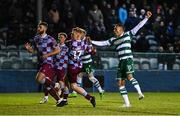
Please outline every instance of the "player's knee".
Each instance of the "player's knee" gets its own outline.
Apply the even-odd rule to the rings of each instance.
[[[42,81],[45,77],[45,75],[44,74],[39,72],[36,77],[36,81],[40,83],[42,83]]]
[[[133,76],[132,74],[128,74],[127,77],[128,80],[130,80],[134,77]]]
[[[72,83],[71,86],[71,87],[74,91],[77,87],[77,84],[76,83]]]
[[[120,87],[125,86],[125,80],[119,80],[118,83],[119,88]]]

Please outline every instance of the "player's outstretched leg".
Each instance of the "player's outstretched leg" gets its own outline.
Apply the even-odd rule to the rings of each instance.
[[[101,100],[104,94],[104,91],[101,86],[99,82],[94,76],[91,72],[88,76],[89,76],[89,79],[94,85],[98,90],[100,95],[100,98]]]
[[[94,108],[96,105],[96,101],[94,96],[92,96],[85,91],[82,87],[77,86],[77,84],[75,83],[71,83],[71,88],[78,93],[82,95],[88,100],[90,101],[90,102],[93,106]]]
[[[131,78],[130,81],[134,87],[137,91],[139,95],[139,100],[143,99],[144,97],[143,93],[142,92],[138,82],[135,78]]]

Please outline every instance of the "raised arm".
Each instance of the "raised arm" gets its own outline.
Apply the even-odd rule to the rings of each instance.
[[[134,36],[138,31],[139,29],[143,27],[148,20],[152,15],[153,14],[149,11],[147,11],[146,17],[136,26],[131,30],[131,32]]]
[[[107,41],[91,41],[91,43],[97,46],[110,46],[110,44],[109,40],[105,40]]]

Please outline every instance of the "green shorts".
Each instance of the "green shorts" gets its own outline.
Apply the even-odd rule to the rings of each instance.
[[[134,66],[133,59],[129,58],[128,59],[124,59],[119,61],[118,69],[117,72],[118,70],[117,74],[117,78],[120,79],[124,80],[127,79],[127,75],[130,74],[134,75]]]
[[[89,74],[94,71],[93,70],[91,63],[86,63],[88,64],[83,64],[82,72],[86,72],[84,73]]]

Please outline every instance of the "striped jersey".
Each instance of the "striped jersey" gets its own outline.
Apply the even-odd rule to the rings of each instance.
[[[131,58],[133,58],[131,47],[132,34],[131,31],[127,31],[129,32],[125,32],[121,37],[113,37],[108,40],[110,45],[113,46],[115,46],[115,48],[118,53],[119,60]]]
[[[69,44],[71,44],[67,47],[69,47],[69,64],[75,67],[83,68],[82,67],[82,62],[81,55],[83,55],[86,51],[87,53],[91,52],[91,50],[84,40],[76,40],[72,39]]]
[[[84,64],[92,63],[92,58],[90,53],[85,53],[85,54],[81,56],[82,62]]]
[[[55,56],[55,61],[54,68],[56,69],[63,70],[61,69],[66,69],[67,68],[68,60],[68,51],[69,51],[68,47],[64,44],[65,45],[59,45],[60,49],[60,53]]]
[[[42,38],[40,35],[35,36],[34,38],[35,46],[33,47],[37,48],[37,50],[40,56],[47,54],[53,51],[53,48],[54,50],[57,46],[56,40],[52,37],[46,34],[46,36],[45,34]],[[46,59],[40,59],[40,64],[47,63],[52,65],[53,67],[53,56],[49,56],[51,57],[47,57]]]
[[[92,63],[92,60],[91,53],[85,52],[81,57],[83,65],[84,64]],[[87,41],[88,48],[92,48],[92,44],[88,44],[88,43]],[[85,41],[86,41],[86,40],[85,39]]]
[[[131,47],[131,44],[132,36],[136,34],[140,28],[142,28],[148,20],[148,19],[146,16],[142,21],[137,24],[139,25],[137,25],[131,30],[124,33],[123,34],[122,36],[118,37],[113,37],[108,40],[104,41],[92,41],[93,44],[99,46],[109,46],[107,45],[115,46],[117,53],[118,51],[119,60],[131,58],[133,58]]]

